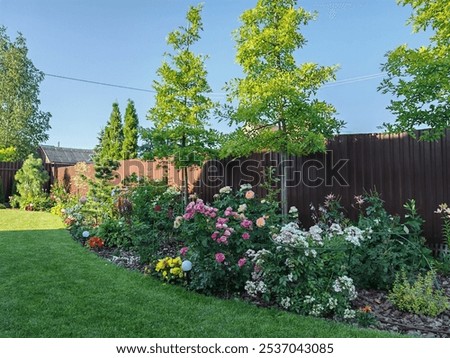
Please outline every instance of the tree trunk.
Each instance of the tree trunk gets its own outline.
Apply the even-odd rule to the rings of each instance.
[[[187,167],[183,167],[182,172],[182,193],[183,203],[186,207],[188,203],[189,190],[188,175],[188,169]]]
[[[281,206],[282,214],[284,218],[287,218],[288,212],[288,199],[287,190],[288,192],[287,183],[287,155],[285,152],[281,152],[280,155],[281,182],[280,180],[281,188]]]

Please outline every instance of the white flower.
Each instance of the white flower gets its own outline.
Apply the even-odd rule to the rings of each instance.
[[[240,213],[245,212],[247,208],[247,205],[246,204],[243,204],[239,205],[237,212]]]
[[[357,293],[352,279],[347,276],[343,276],[339,277],[334,281],[333,286],[333,290],[336,292],[340,292],[347,291],[348,297],[350,300],[354,300],[357,296]]]
[[[213,197],[213,199],[217,199],[221,196],[218,194],[214,194]]]
[[[286,297],[282,299],[280,304],[283,308],[287,309],[291,306],[291,302],[289,297]]]
[[[287,281],[292,282],[294,281],[293,275],[291,272],[289,275],[288,273],[287,280]]]
[[[333,309],[337,307],[338,302],[336,298],[334,298],[330,297],[327,304],[328,308],[332,310]]]
[[[345,319],[352,319],[354,318],[356,313],[355,312],[354,310],[349,309],[345,309],[343,317]]]
[[[181,216],[177,216],[174,221],[173,227],[176,229],[180,227],[182,222],[183,217]]]
[[[320,316],[324,309],[322,305],[320,304],[315,304],[310,312],[310,315],[318,317],[319,316]]]
[[[232,192],[232,188],[230,186],[226,186],[222,188],[219,191],[220,194],[228,194]]]
[[[336,223],[334,223],[330,226],[329,230],[334,233],[339,235],[343,233],[342,229],[340,225]]]
[[[267,202],[265,199],[262,199],[261,202],[263,204]]]
[[[88,238],[90,235],[89,231],[85,230],[87,231],[83,231],[82,234],[83,238]]]
[[[315,298],[313,296],[307,295],[306,295],[304,300],[304,304],[305,302],[306,304],[315,302]]]
[[[344,232],[346,236],[345,235],[345,240],[355,245],[356,246],[361,246],[360,241],[363,240],[363,231],[360,229],[354,226],[350,226],[345,229]]]
[[[252,185],[247,183],[248,184],[244,184],[240,185],[240,191],[245,191],[251,189],[252,189]]]
[[[291,206],[289,210],[289,214],[296,214],[298,213],[298,209],[294,206]]]

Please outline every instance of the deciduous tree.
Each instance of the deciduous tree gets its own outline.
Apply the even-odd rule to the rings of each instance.
[[[300,31],[301,27],[307,25],[315,16],[297,5],[297,0],[258,0],[255,7],[244,12],[240,18],[242,25],[234,34],[237,45],[236,60],[242,67],[245,77],[232,80],[226,85],[229,104],[238,103],[228,108],[227,115],[230,119],[230,123],[240,126],[230,137],[228,143],[222,148],[222,156],[237,155],[247,155],[253,152],[263,152],[272,151],[280,153],[281,165],[281,198],[283,213],[287,215],[286,160],[288,155],[304,155],[319,151],[324,151],[326,147],[326,140],[334,135],[344,124],[334,118],[336,111],[333,106],[317,98],[317,90],[325,83],[335,78],[336,66],[320,66],[315,63],[296,64],[295,52],[306,44],[306,40]]]
[[[405,6],[410,5],[414,11],[407,23],[412,25],[414,32],[418,32],[428,30],[432,32],[429,44],[418,48],[410,48],[405,44],[400,46],[386,54],[387,62],[382,66],[382,70],[387,72],[387,76],[382,82],[379,89],[382,93],[391,93],[394,97],[387,108],[396,116],[395,123],[384,123],[388,131],[396,133],[407,132],[412,136],[416,136],[415,129],[425,125],[428,129],[422,134],[421,139],[428,140],[434,140],[445,134],[445,129],[450,127],[450,27],[449,23],[450,13],[450,0],[399,0],[398,4]]]
[[[47,132],[50,128],[49,122],[51,114],[40,110],[39,87],[44,78],[44,73],[38,70],[28,57],[28,51],[25,38],[19,33],[14,42],[9,38],[4,27],[0,26],[0,152],[4,159],[15,160],[24,159],[37,148],[40,143],[45,142],[48,138]]]
[[[165,158],[173,161],[176,167],[182,169],[182,183],[185,201],[187,201],[188,191],[188,167],[195,165],[202,165],[204,161],[214,153],[216,142],[216,132],[208,128],[208,117],[215,104],[206,94],[212,91],[207,81],[207,72],[204,65],[205,56],[195,54],[192,50],[193,45],[200,39],[200,32],[202,28],[201,11],[202,6],[190,7],[187,13],[187,27],[182,27],[170,33],[166,41],[172,48],[172,52],[166,55],[166,59],[157,72],[159,79],[152,84],[156,92],[155,105],[149,112],[148,118],[153,124],[152,129],[144,131],[143,138],[147,143],[147,148],[152,149],[143,154],[147,158]]]

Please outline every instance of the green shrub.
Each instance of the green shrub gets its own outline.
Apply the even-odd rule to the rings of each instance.
[[[14,197],[11,203],[12,207],[17,205],[21,208],[29,210],[42,210],[49,209],[50,205],[50,201],[47,194],[43,191],[42,187],[49,180],[49,174],[42,166],[42,161],[40,158],[36,158],[30,154],[16,174],[15,179],[17,183],[17,189],[18,195]]]
[[[430,271],[423,277],[420,273],[417,277],[417,279],[412,285],[408,279],[406,274],[403,270],[400,275],[397,276],[392,289],[388,297],[391,302],[399,309],[403,311],[435,317],[446,310],[450,308],[449,302],[443,290],[436,290],[434,287],[436,276],[434,271]]]
[[[404,270],[410,278],[419,272],[425,272],[430,269],[430,263],[432,259],[431,251],[425,246],[425,239],[421,236],[423,220],[417,213],[414,200],[410,201],[404,205],[406,213],[403,221],[399,216],[390,215],[385,209],[383,201],[376,192],[359,199],[361,211],[356,227],[371,232],[370,239],[364,240],[361,245],[353,250],[350,270],[357,286],[363,288],[387,289],[391,288],[397,273]]]
[[[179,237],[183,241],[188,258],[193,265],[190,284],[192,289],[209,294],[228,295],[238,293],[243,291],[246,281],[250,279],[253,268],[250,258],[245,253],[250,249],[257,251],[270,245],[272,234],[278,231],[281,218],[277,211],[277,204],[256,198],[254,193],[251,189],[251,185],[242,185],[239,191],[233,192],[230,187],[223,187],[212,205],[205,204],[202,200],[193,198],[186,208],[183,217],[177,217],[173,225],[179,229]]]
[[[122,219],[118,219],[108,218],[103,221],[96,229],[96,236],[100,237],[104,242],[106,246],[111,247],[115,247],[126,248],[130,246],[132,241],[131,236],[130,228],[128,224]]]
[[[6,209],[6,206],[4,204],[0,203],[0,209]]]

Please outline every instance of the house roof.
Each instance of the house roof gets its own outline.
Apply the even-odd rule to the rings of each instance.
[[[41,145],[40,147],[42,154],[43,159],[45,163],[63,164],[72,165],[81,162],[92,163],[93,150],[58,147],[47,145]]]

